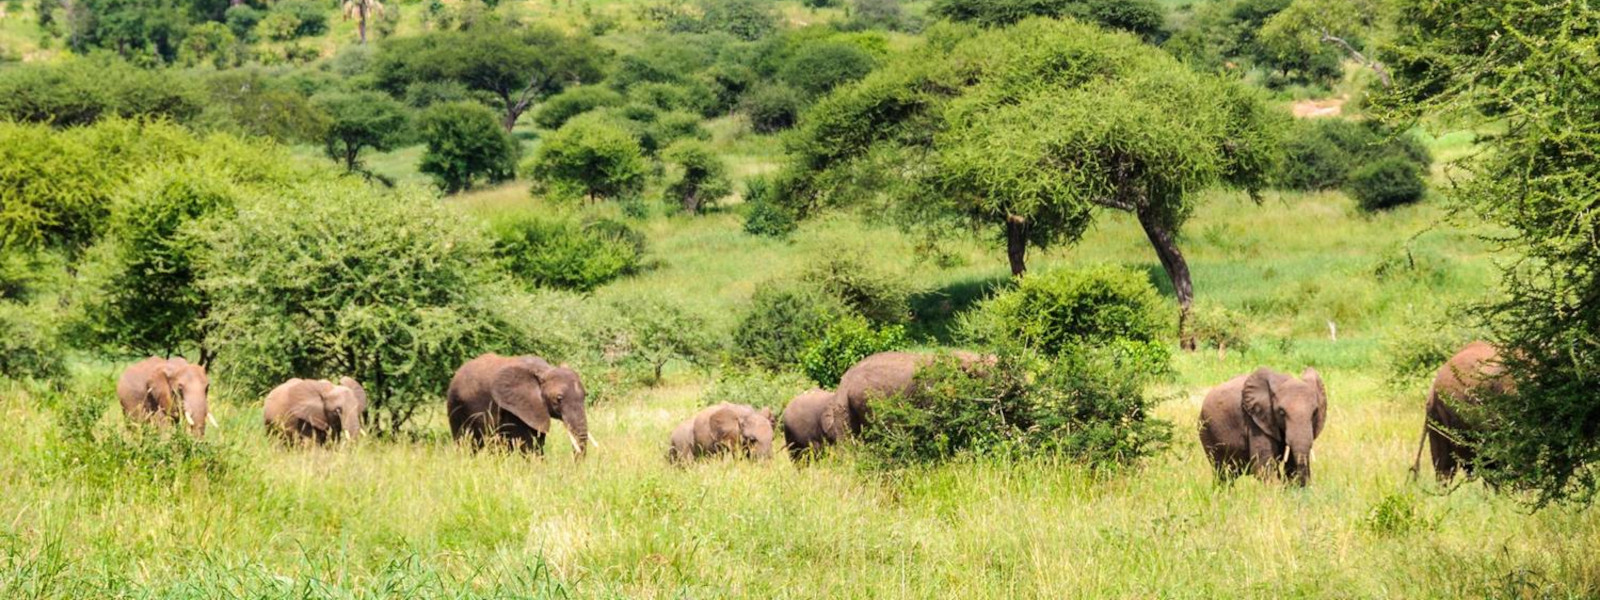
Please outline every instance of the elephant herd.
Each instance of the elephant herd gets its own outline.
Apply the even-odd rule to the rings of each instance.
[[[1200,411],[1199,440],[1219,479],[1226,482],[1246,472],[1265,479],[1284,478],[1298,486],[1310,483],[1314,442],[1326,427],[1328,406],[1326,386],[1315,368],[1295,376],[1262,368],[1215,386],[1206,394]],[[594,444],[587,427],[585,389],[577,371],[565,365],[553,365],[540,357],[485,354],[462,364],[450,382],[445,400],[452,437],[477,449],[492,441],[513,448],[541,453],[553,418],[562,421],[579,458]],[[914,391],[917,372],[938,358],[933,354],[884,351],[862,359],[844,373],[836,390],[811,389],[794,397],[781,412],[784,449],[796,460],[857,434],[868,424],[873,401]],[[1472,465],[1474,422],[1463,415],[1487,395],[1509,393],[1511,384],[1494,346],[1480,340],[1466,346],[1439,368],[1428,397],[1423,435],[1412,471],[1419,469],[1423,441],[1430,445],[1435,474],[1443,480]],[[269,391],[263,405],[263,420],[268,431],[285,439],[321,443],[360,436],[368,396],[362,385],[348,376],[337,381],[292,379]],[[216,424],[207,411],[209,380],[204,367],[176,358],[149,357],[128,367],[118,381],[117,396],[129,421],[183,424],[192,435],[203,436],[208,423]],[[771,457],[778,424],[771,410],[724,402],[701,410],[671,431],[667,459],[680,463],[711,456]],[[973,372],[996,364],[993,356],[954,352],[960,369]]]

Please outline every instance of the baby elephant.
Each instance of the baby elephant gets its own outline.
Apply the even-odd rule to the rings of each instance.
[[[675,462],[687,462],[700,457],[729,453],[762,459],[770,458],[772,451],[774,418],[770,409],[757,410],[747,405],[722,403],[707,408],[683,423],[672,432],[668,457]]]
[[[835,393],[818,388],[814,388],[793,398],[784,409],[782,416],[785,446],[792,459],[799,459],[807,453],[819,450],[823,447],[837,442],[842,433],[840,428],[843,424],[838,413],[843,407],[837,402]]]
[[[367,396],[362,386],[352,378],[342,377],[337,385],[326,380],[291,379],[272,390],[266,398],[264,409],[264,421],[269,432],[277,433],[287,440],[309,440],[320,444],[341,436],[353,440],[361,434],[362,416],[367,404]]]
[[[1327,414],[1327,397],[1323,383],[1316,370],[1308,368],[1297,378],[1261,367],[1253,373],[1237,377],[1211,390],[1205,398],[1200,415],[1200,440],[1221,481],[1230,480],[1247,469],[1265,479],[1274,479],[1280,470],[1297,485],[1305,486],[1311,478],[1312,443],[1324,428]]]

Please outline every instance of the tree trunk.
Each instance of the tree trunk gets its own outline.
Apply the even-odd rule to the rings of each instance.
[[[363,45],[367,43],[367,9],[366,0],[358,0],[358,21],[359,43]]]
[[[1172,284],[1180,309],[1178,324],[1180,347],[1185,350],[1195,350],[1196,343],[1189,329],[1188,324],[1192,306],[1193,294],[1191,276],[1186,262],[1176,243],[1175,236],[1156,216],[1142,210],[1138,214],[1138,219]]]
[[[1026,270],[1025,264],[1027,223],[1026,218],[1016,215],[1007,215],[1006,227],[1007,253],[1013,277],[1020,277],[1024,275]]]

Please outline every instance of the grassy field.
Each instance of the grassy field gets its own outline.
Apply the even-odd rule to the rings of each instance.
[[[1208,197],[1186,229],[1184,242],[1201,300],[1248,316],[1249,349],[1181,355],[1157,414],[1175,425],[1174,447],[1136,468],[1093,474],[1074,464],[966,462],[889,476],[860,471],[845,452],[819,464],[717,462],[675,469],[662,458],[669,430],[699,407],[707,376],[673,371],[665,384],[593,408],[590,423],[601,446],[581,464],[557,443],[546,458],[464,451],[448,442],[441,409],[425,417],[416,440],[374,440],[339,450],[286,450],[263,438],[256,404],[231,398],[216,401],[221,426],[205,446],[129,442],[110,392],[116,365],[84,360],[64,393],[16,383],[0,389],[0,598],[459,597],[883,597],[1588,597],[1600,592],[1600,520],[1593,512],[1559,507],[1530,514],[1522,505],[1471,482],[1452,490],[1405,479],[1421,423],[1422,381],[1389,383],[1387,348],[1440,326],[1450,307],[1488,294],[1493,258],[1476,225],[1449,219],[1438,201],[1375,216],[1361,215],[1342,194],[1270,195],[1259,205],[1239,194],[1218,192]],[[735,211],[700,217],[656,217],[644,222],[654,267],[595,292],[598,297],[649,293],[681,299],[725,329],[760,281],[799,269],[819,256],[856,251],[905,273],[924,290],[916,300],[923,343],[939,343],[941,321],[1005,278],[1004,256],[988,237],[947,242],[955,267],[917,259],[912,240],[890,227],[843,215],[806,223],[790,242],[743,235]],[[1214,485],[1193,433],[1200,397],[1208,386],[1259,365],[1320,368],[1331,390],[1330,423],[1319,444],[1316,479],[1309,489],[1286,489],[1246,479],[1226,488]],[[1076,246],[1033,255],[1033,269],[1110,262],[1147,270],[1158,284],[1163,279],[1136,225],[1113,214]],[[524,187],[513,185],[451,199],[463,213],[485,216],[534,206]],[[103,433],[90,444],[70,424],[88,421]],[[749,158],[739,167],[759,172],[762,161]]]

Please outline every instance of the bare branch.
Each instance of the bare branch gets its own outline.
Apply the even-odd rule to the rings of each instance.
[[[1385,89],[1392,88],[1392,80],[1383,65],[1375,60],[1368,58],[1356,49],[1344,39],[1330,34],[1326,28],[1320,28],[1322,42],[1335,44],[1343,48],[1353,59],[1374,71],[1378,76]]]

